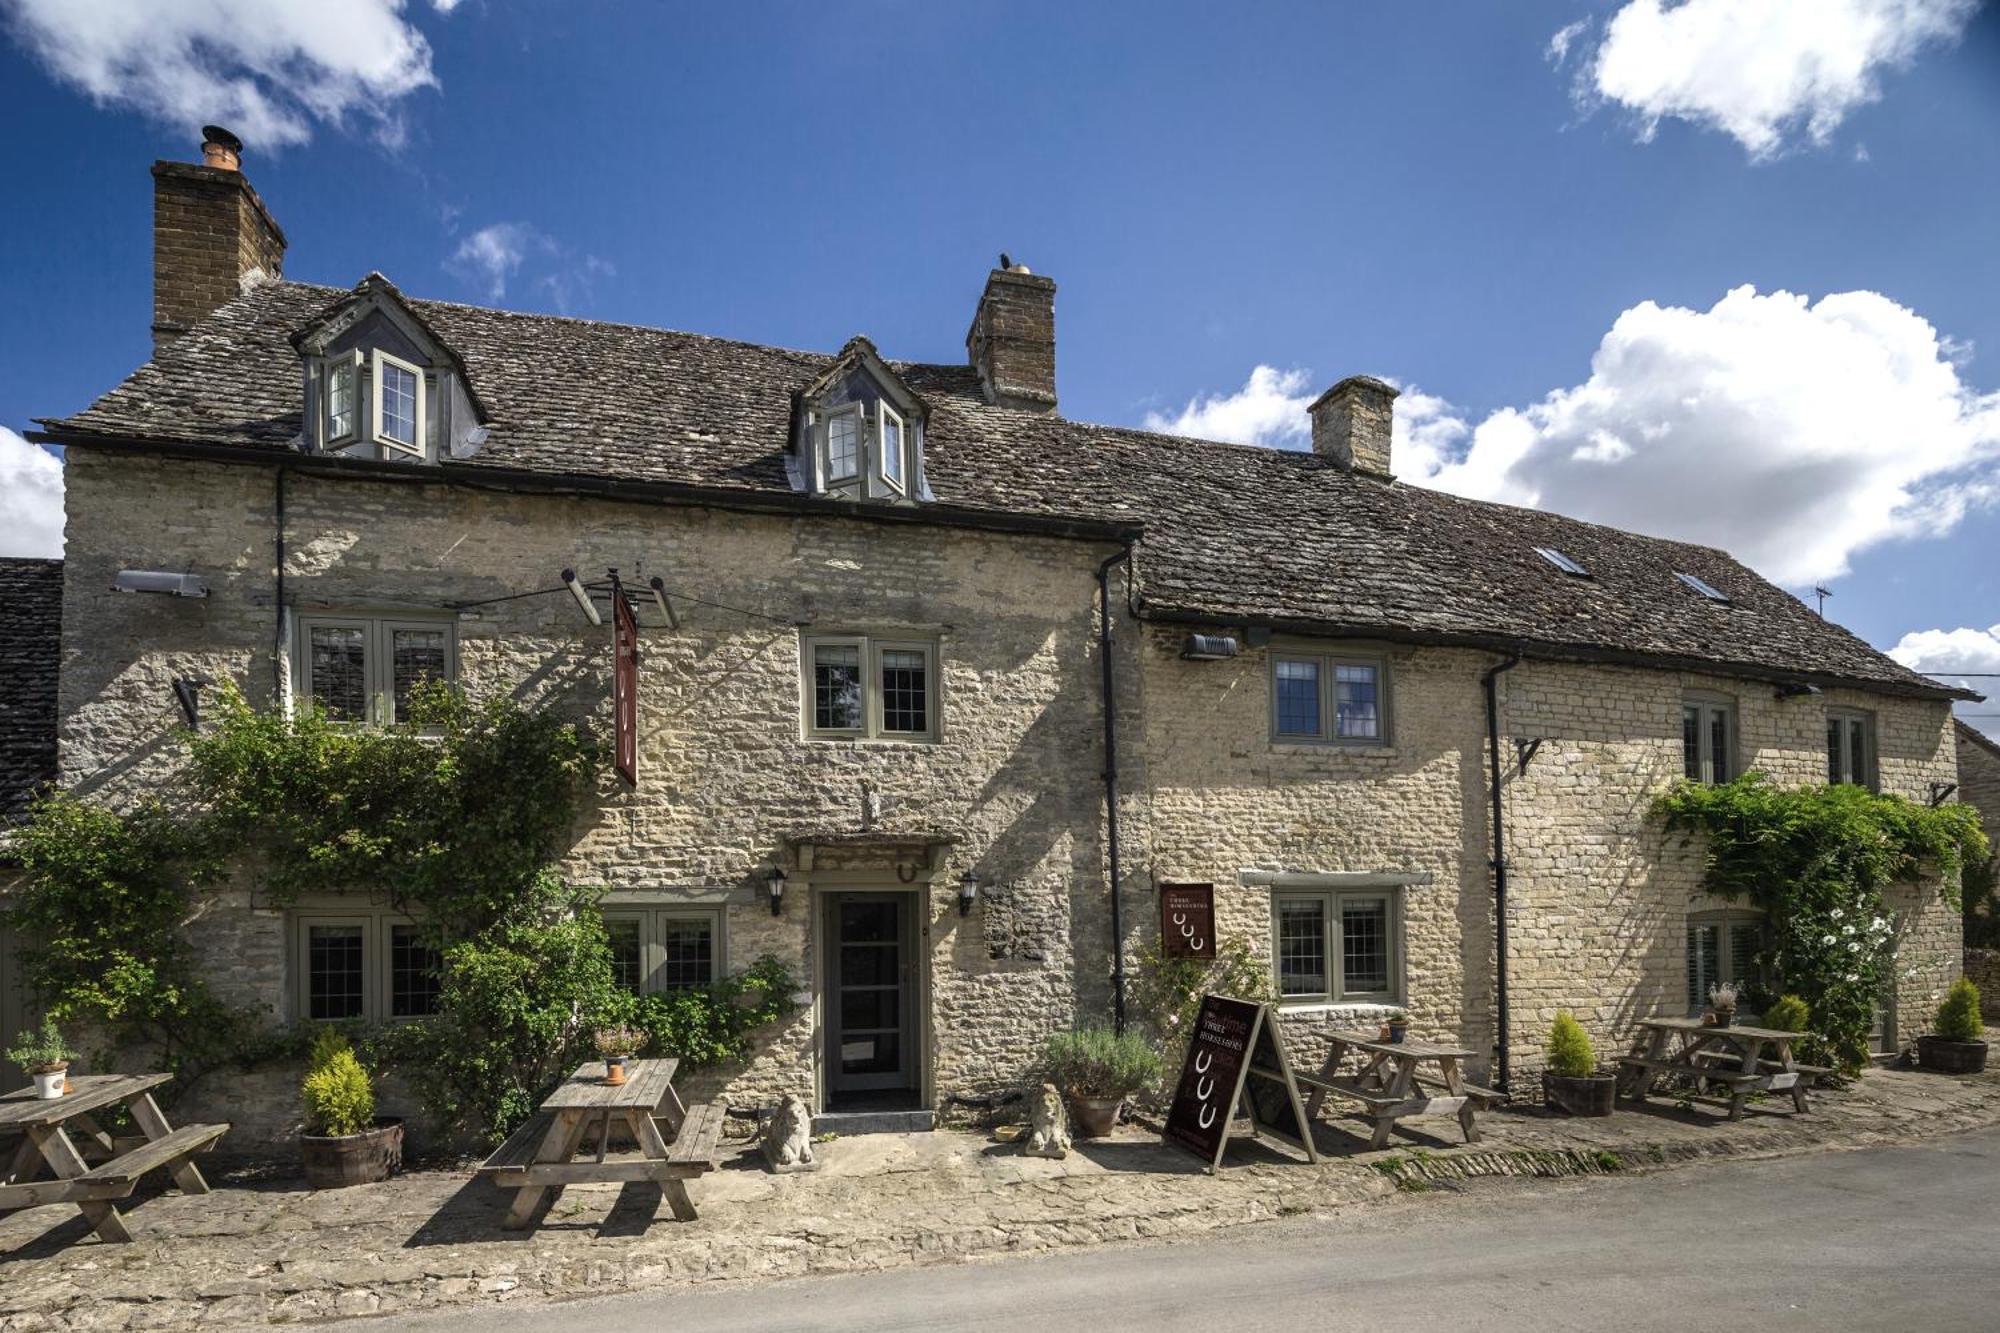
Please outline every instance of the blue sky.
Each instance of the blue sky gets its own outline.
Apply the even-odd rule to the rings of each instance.
[[[414,294],[654,324],[829,351],[860,330],[897,358],[956,360],[982,277],[1000,249],[1059,280],[1059,382],[1066,415],[1298,445],[1308,398],[1345,373],[1374,372],[1406,385],[1399,469],[1406,478],[1726,545],[1795,588],[1830,582],[1829,614],[1873,640],[1931,668],[2000,669],[2000,511],[1992,502],[2000,435],[2000,7],[1969,0],[1514,1],[1503,5],[669,5],[567,0],[351,0],[343,6],[216,0],[239,23],[190,46],[177,18],[136,0],[0,0],[9,36],[0,46],[1,155],[21,197],[0,216],[12,309],[0,328],[0,427],[77,409],[148,355],[151,159],[195,157],[198,124],[219,117],[247,140],[245,168],[290,235],[288,276],[345,285],[378,268]],[[35,525],[8,516],[16,546]]]

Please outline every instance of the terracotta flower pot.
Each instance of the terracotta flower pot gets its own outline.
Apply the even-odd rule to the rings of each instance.
[[[300,1135],[301,1150],[305,1176],[309,1187],[316,1189],[340,1188],[383,1181],[402,1167],[403,1121],[399,1118],[376,1118],[373,1128],[352,1135],[338,1136]]]
[[[623,1056],[613,1056],[606,1059],[606,1075],[603,1081],[606,1085],[616,1086],[624,1084],[627,1079],[626,1065],[629,1057]]]
[[[1988,1044],[1984,1041],[1956,1041],[1930,1035],[1918,1037],[1918,1061],[1922,1067],[1939,1072],[1959,1074],[1979,1073],[1985,1069]]]
[[[1610,1116],[1614,1111],[1617,1080],[1613,1075],[1560,1076],[1545,1071],[1542,1076],[1544,1102],[1574,1116]]]
[[[1115,1128],[1118,1114],[1125,1100],[1121,1097],[1086,1097],[1072,1093],[1069,1097],[1074,1132],[1077,1137],[1100,1138],[1109,1136]]]

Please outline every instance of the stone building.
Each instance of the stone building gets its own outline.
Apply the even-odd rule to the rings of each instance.
[[[408,298],[378,274],[347,290],[282,279],[284,237],[218,135],[207,165],[156,164],[156,356],[86,410],[42,425],[66,451],[68,527],[61,583],[57,765],[63,784],[116,799],[176,764],[174,681],[231,678],[260,704],[317,703],[360,726],[392,719],[409,683],[432,674],[610,723],[610,603],[564,591],[617,575],[639,612],[636,783],[607,783],[563,868],[596,885],[632,985],[696,985],[774,952],[802,977],[804,1008],[729,1085],[739,1103],[797,1090],[822,1107],[916,1116],[1012,1085],[1046,1033],[1117,1010],[1167,884],[1211,885],[1219,930],[1272,961],[1294,1041],[1407,1007],[1416,1027],[1529,1070],[1555,1011],[1574,1009],[1601,1043],[1751,967],[1759,922],[1697,891],[1698,859],[1647,819],[1648,802],[1675,776],[1720,780],[1754,767],[1789,783],[1852,779],[1918,798],[1956,775],[1947,689],[1907,671],[1719,551],[1433,492],[1394,479],[1391,385],[1359,375],[1314,403],[1310,452],[1249,448],[1068,421],[1056,397],[1054,281],[1010,264],[987,274],[959,365],[896,361],[859,336],[831,355]],[[280,909],[250,885],[206,907],[196,934],[225,993],[289,1017],[407,1018],[429,1003],[420,934],[363,894]],[[1885,1042],[1895,1042],[1959,968],[1958,923],[1930,883],[1900,894],[1898,989],[1885,998]],[[290,1082],[246,1080],[216,1109],[248,1134],[281,1132]]]

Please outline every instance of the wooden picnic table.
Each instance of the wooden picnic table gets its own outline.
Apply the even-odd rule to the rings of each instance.
[[[228,1124],[193,1124],[174,1129],[151,1097],[151,1090],[172,1080],[170,1073],[78,1075],[68,1079],[69,1093],[58,1099],[40,1099],[31,1087],[0,1096],[0,1136],[18,1130],[23,1137],[0,1181],[0,1211],[73,1201],[100,1237],[107,1241],[128,1242],[132,1237],[112,1201],[129,1197],[145,1173],[165,1167],[184,1194],[206,1194],[210,1190],[191,1157],[211,1147],[230,1129]],[[123,1105],[144,1139],[124,1149],[103,1129],[93,1113]],[[55,1179],[35,1179],[41,1163],[45,1163]]]
[[[1830,1072],[1827,1068],[1802,1064],[1793,1059],[1792,1048],[1802,1033],[1741,1025],[1711,1026],[1691,1017],[1667,1016],[1639,1020],[1632,1052],[1620,1058],[1622,1094],[1643,1102],[1661,1078],[1680,1074],[1694,1081],[1697,1087],[1712,1083],[1729,1089],[1729,1120],[1740,1120],[1746,1100],[1755,1092],[1789,1091],[1796,1112],[1809,1112],[1808,1089],[1814,1081]]]
[[[1476,1055],[1470,1050],[1409,1040],[1399,1043],[1380,1041],[1365,1033],[1334,1032],[1326,1061],[1317,1075],[1298,1075],[1297,1081],[1311,1089],[1306,1108],[1308,1121],[1317,1116],[1329,1092],[1361,1102],[1360,1116],[1374,1121],[1370,1150],[1382,1149],[1400,1118],[1429,1115],[1456,1115],[1467,1143],[1479,1142],[1475,1111],[1491,1101],[1505,1100],[1502,1093],[1465,1082],[1460,1063]],[[1340,1066],[1351,1053],[1360,1059],[1359,1072],[1349,1075],[1340,1073]]]
[[[657,1181],[677,1220],[692,1221],[697,1215],[683,1182],[718,1168],[718,1143],[728,1109],[722,1101],[687,1109],[672,1086],[677,1059],[630,1060],[623,1085],[605,1084],[606,1065],[597,1061],[583,1064],[545,1099],[538,1114],[528,1120],[478,1169],[501,1186],[519,1191],[503,1225],[516,1230],[530,1225],[545,1196],[553,1200],[567,1184]],[[638,1151],[609,1153],[613,1125],[629,1130]],[[578,1152],[593,1125],[597,1130],[594,1159],[578,1160]]]

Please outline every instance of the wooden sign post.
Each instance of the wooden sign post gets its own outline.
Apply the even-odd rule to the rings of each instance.
[[[1282,1043],[1274,1005],[1212,994],[1204,996],[1162,1137],[1206,1160],[1211,1175],[1219,1166],[1239,1113],[1248,1117],[1253,1135],[1269,1136],[1304,1152],[1311,1163],[1319,1162],[1303,1104]]]

